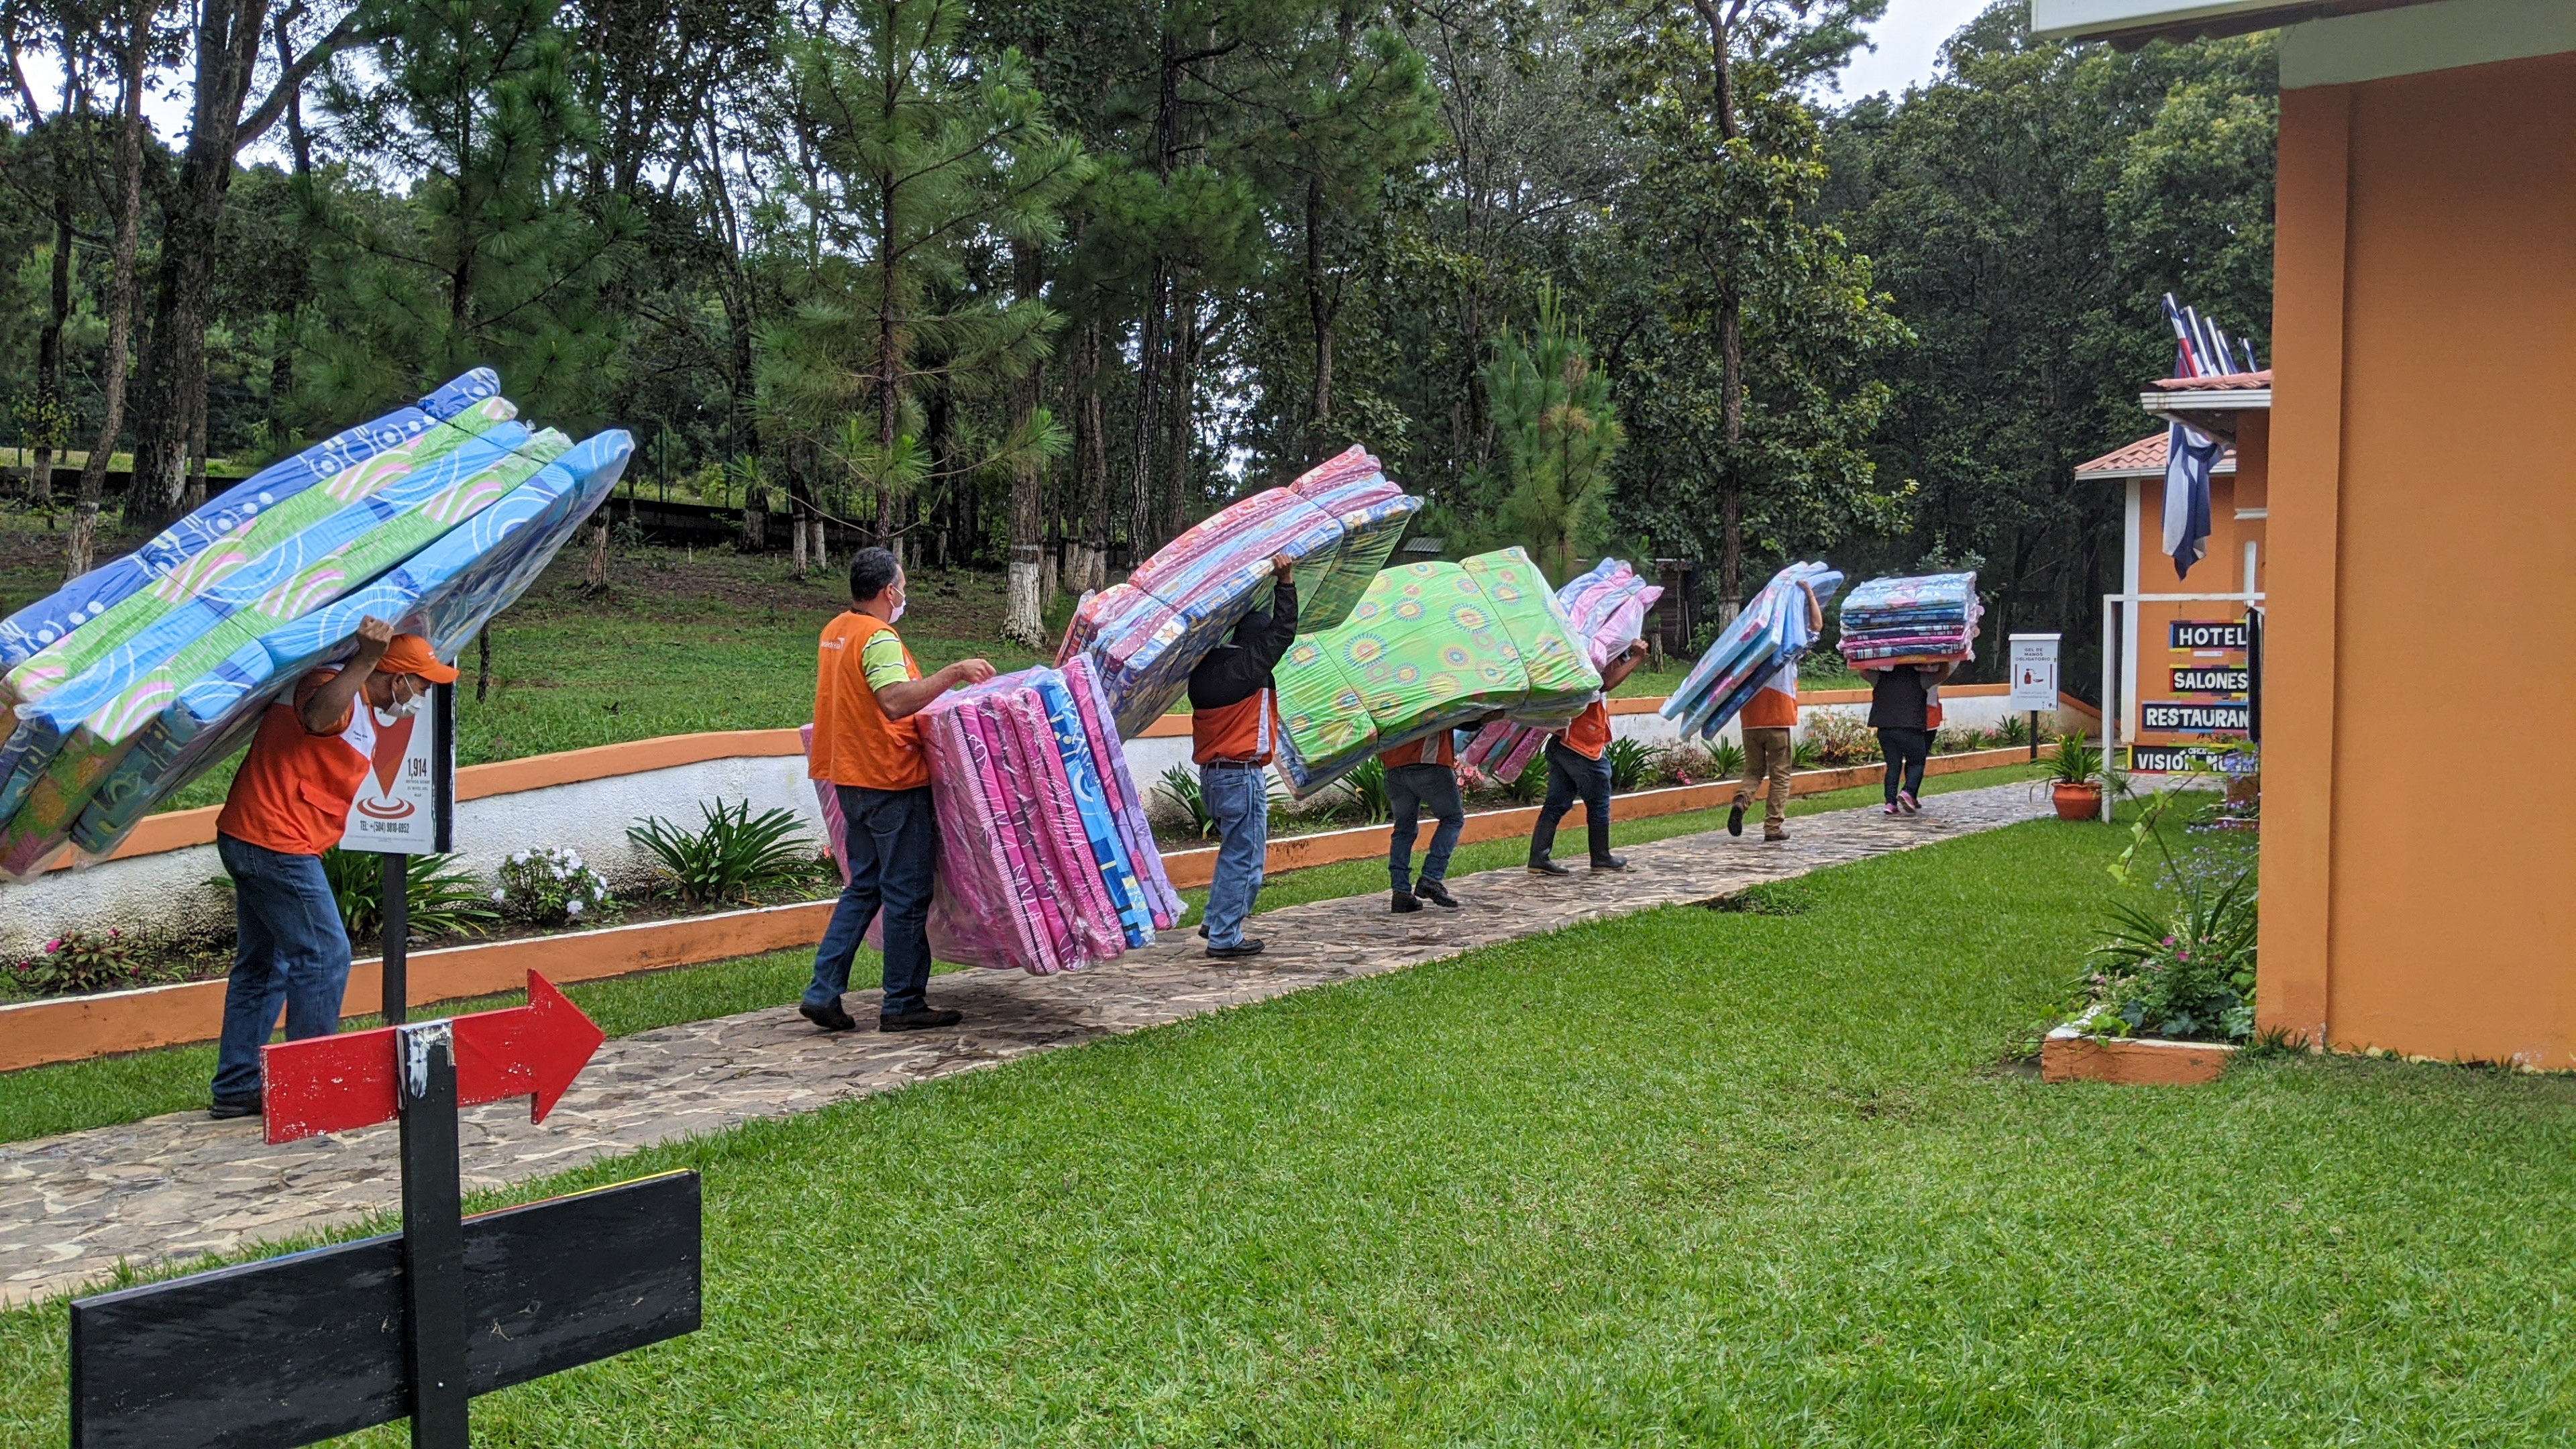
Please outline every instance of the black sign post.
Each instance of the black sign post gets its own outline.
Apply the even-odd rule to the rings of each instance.
[[[402,1025],[408,1020],[407,952],[408,942],[407,896],[409,852],[389,850],[381,852],[382,944],[380,974],[382,1019],[389,1025]],[[455,692],[453,684],[434,684],[429,697],[431,792],[432,823],[429,853],[444,854],[453,851]]]
[[[70,1421],[72,1449],[261,1449],[305,1445],[408,1417],[414,1449],[467,1449],[470,1398],[694,1331],[701,1323],[701,1185],[695,1172],[677,1172],[470,1218],[461,1216],[459,1105],[534,1093],[538,1121],[600,1041],[598,1029],[532,973],[530,1007],[267,1047],[269,1141],[399,1119],[403,1231],[77,1300],[70,1307]]]

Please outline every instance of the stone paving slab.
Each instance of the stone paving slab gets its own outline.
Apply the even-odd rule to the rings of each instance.
[[[1408,968],[1478,947],[1664,906],[1706,902],[1763,882],[2019,822],[2046,813],[2026,783],[1934,796],[1922,816],[1889,818],[1873,808],[1801,817],[1785,844],[1708,832],[1632,847],[1628,874],[1539,879],[1514,868],[1453,881],[1462,909],[1393,916],[1382,893],[1284,908],[1256,918],[1267,952],[1244,962],[1209,962],[1188,932],[1088,971],[1046,978],[999,972],[952,973],[933,982],[934,999],[967,1015],[959,1030],[919,1034],[819,1033],[787,1006],[662,1028],[607,1042],[542,1127],[529,1124],[524,1099],[468,1110],[461,1124],[466,1189],[499,1188],[677,1138],[713,1133],[751,1119],[814,1111],[831,1103],[1345,980]],[[216,1124],[193,1112],[0,1146],[0,1307],[96,1283],[119,1265],[181,1262],[349,1223],[397,1205],[396,1127],[266,1145],[255,1119]],[[863,1023],[874,1015],[873,991],[847,1001]]]

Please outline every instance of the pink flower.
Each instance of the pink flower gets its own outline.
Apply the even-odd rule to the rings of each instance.
[[[44,950],[49,954],[58,952],[63,944],[61,940],[57,938],[46,943]]]
[[[2177,960],[2180,962],[2188,962],[2190,959],[2190,953],[2187,949],[2177,953]]]

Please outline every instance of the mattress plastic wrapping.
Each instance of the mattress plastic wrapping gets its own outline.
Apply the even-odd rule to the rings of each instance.
[[[450,654],[482,621],[514,600],[615,481],[632,447],[622,433],[604,434],[577,449],[561,433],[524,426],[488,371],[459,378],[415,408],[348,432],[218,497],[135,554],[94,571],[36,609],[43,642],[0,677],[0,875],[21,879],[49,868],[73,845],[84,863],[110,853],[137,821],[250,736],[261,709],[309,668],[342,656],[360,618],[371,612],[426,633]]]
[[[1111,960],[1172,926],[1185,907],[1168,880],[1098,676],[1088,659],[1075,658],[1062,670],[1036,667],[941,697],[915,715],[929,765],[941,850],[928,924],[931,949],[938,960],[1045,975]],[[847,880],[846,825],[831,784],[815,781],[833,854]],[[868,940],[882,950],[882,918],[869,928]],[[810,753],[811,725],[802,732]]]
[[[1661,586],[1647,583],[1626,560],[1607,559],[1558,589],[1556,597],[1577,638],[1586,642],[1594,668],[1601,669],[1642,638],[1644,619],[1663,593]],[[1539,751],[1551,730],[1541,725],[1506,719],[1486,723],[1459,754],[1459,763],[1501,781],[1515,780]]]
[[[1816,642],[1798,584],[1805,582],[1822,602],[1840,588],[1844,575],[1819,562],[1792,563],[1773,577],[1701,657],[1679,687],[1670,693],[1658,713],[1677,723],[1682,737],[1713,738],[1782,667],[1800,658]]]
[[[1227,507],[1175,538],[1119,584],[1085,597],[1075,612],[1058,655],[1059,666],[1082,654],[1094,660],[1122,737],[1134,738],[1183,697],[1191,670],[1207,653],[1225,643],[1245,614],[1268,606],[1274,585],[1269,560],[1281,554],[1294,561],[1302,628],[1329,628],[1349,617],[1421,503],[1387,479],[1377,460],[1356,445],[1283,487],[1266,490]]]
[[[1855,587],[1842,603],[1838,649],[1854,669],[1957,662],[1972,659],[1982,613],[1974,572],[1874,579]]]
[[[1278,763],[1293,792],[1309,797],[1375,754],[1501,710],[1526,718],[1568,719],[1601,689],[1601,676],[1535,564],[1516,546],[1454,563],[1420,562],[1380,572],[1347,620],[1335,628],[1300,634],[1276,672],[1282,726]]]

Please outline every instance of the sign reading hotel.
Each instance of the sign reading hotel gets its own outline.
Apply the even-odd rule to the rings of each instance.
[[[2169,622],[2169,648],[2181,652],[2216,651],[2246,651],[2250,645],[2250,627],[2242,618],[2228,621],[2174,620]]]

